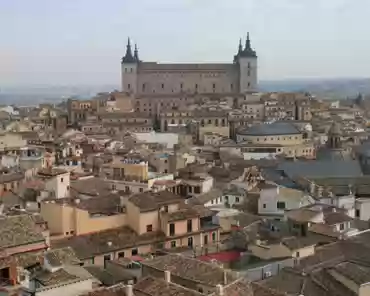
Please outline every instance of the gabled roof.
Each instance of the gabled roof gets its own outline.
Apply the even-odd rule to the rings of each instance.
[[[37,227],[34,221],[30,215],[26,215],[9,216],[0,218],[0,232],[1,230],[0,239],[0,248],[10,248],[18,246],[36,243],[44,242],[45,240],[41,232]]]

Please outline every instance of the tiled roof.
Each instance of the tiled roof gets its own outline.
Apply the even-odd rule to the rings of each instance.
[[[179,196],[168,191],[164,191],[156,192],[148,191],[150,192],[146,192],[133,195],[129,200],[131,202],[140,209],[141,212],[150,211],[158,209],[159,206],[171,204],[176,203],[183,201],[183,198]]]
[[[211,71],[209,70],[216,71],[231,71],[235,69],[235,65],[232,63],[222,64],[224,63],[198,63],[194,64],[188,63],[178,64],[180,63],[164,63],[148,62],[144,62],[139,64],[139,71],[143,70],[146,71]]]
[[[0,184],[2,184],[10,182],[19,181],[24,179],[24,174],[19,172],[13,172],[15,173],[1,174],[0,175]]]
[[[38,229],[35,223],[30,215],[18,215],[16,216],[12,216],[4,217],[0,218],[0,228],[1,232],[0,239],[0,248],[8,248],[35,243],[42,242],[45,240],[42,234]]]
[[[67,173],[67,171],[62,169],[54,168],[46,168],[38,171],[38,175],[44,177],[53,177],[58,175]]]
[[[72,282],[80,279],[76,276],[67,272],[63,269],[59,269],[58,271],[52,272],[45,270],[42,271],[38,273],[34,278],[44,286],[51,286],[60,284],[68,282]]]
[[[168,283],[163,280],[151,277],[147,277],[140,280],[134,287],[134,291],[138,291],[142,292],[146,295],[157,296],[163,296],[167,295],[170,296],[174,295],[183,296],[199,296],[203,294],[195,291],[173,283]]]
[[[291,162],[287,161],[279,165],[278,169],[283,171],[289,178],[294,179],[298,177],[315,178],[328,178],[332,177],[341,178],[354,178],[363,176],[361,168],[357,160],[341,161],[322,160],[320,161],[297,161]]]
[[[217,266],[196,259],[183,256],[175,254],[169,254],[169,255],[158,257],[151,260],[143,261],[142,264],[162,271],[169,271],[174,275],[201,283],[211,286],[215,286],[219,284],[225,284],[225,278],[226,280],[226,284],[232,282],[237,279],[235,275]]]
[[[46,252],[45,253],[45,257],[50,265],[53,267],[56,267],[61,266],[65,264],[79,264],[80,262],[75,253],[71,247],[66,247],[64,248],[56,249],[52,249]]]
[[[276,123],[266,124],[257,124],[250,127],[245,128],[238,130],[238,134],[246,135],[251,136],[261,136],[282,135],[297,135],[302,133],[292,124],[290,123],[284,123],[274,122]]]
[[[121,228],[116,228],[89,234],[77,236],[71,238],[55,241],[53,247],[63,247],[70,246],[75,252],[79,259],[85,259],[94,257],[94,256],[124,249],[136,247],[140,245],[151,244],[163,241],[164,237],[164,234],[160,232],[152,232],[141,235],[137,235],[133,230],[128,227],[119,227]]]

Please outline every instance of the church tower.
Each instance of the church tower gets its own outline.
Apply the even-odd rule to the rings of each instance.
[[[242,93],[249,92],[257,90],[257,56],[256,51],[253,50],[251,44],[249,33],[248,33],[244,49],[242,47],[241,40],[240,42],[237,55],[236,54],[234,58],[234,62],[239,65],[239,91]]]
[[[340,149],[342,148],[341,137],[341,129],[339,123],[335,122],[333,122],[333,123],[329,130],[328,135],[328,140],[327,145],[329,149]]]
[[[135,44],[135,50],[133,55],[132,51],[130,38],[128,38],[128,42],[127,43],[125,56],[122,58],[121,63],[121,72],[122,84],[121,86],[123,91],[135,94],[137,91],[137,83],[138,65],[140,61],[137,47]]]

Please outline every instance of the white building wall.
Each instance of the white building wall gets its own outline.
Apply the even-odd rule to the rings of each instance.
[[[370,220],[370,199],[362,198],[358,199],[357,199],[355,203],[355,217],[361,219],[359,220],[368,221]]]
[[[67,197],[69,194],[70,180],[70,174],[69,172],[67,173],[58,175],[49,179],[45,182],[45,190],[50,191],[54,192],[56,198],[60,198]]]
[[[214,180],[214,179],[210,177],[211,178],[209,178],[203,182],[201,192],[204,193],[208,192],[213,188]]]
[[[284,215],[285,210],[297,209],[301,207],[309,204],[309,198],[304,197],[300,198],[292,198],[282,195],[284,194],[279,194],[280,188],[276,187],[277,188],[265,189],[261,190],[259,199],[258,204],[258,213],[261,215]],[[279,202],[285,202],[285,209],[278,209],[277,204]]]

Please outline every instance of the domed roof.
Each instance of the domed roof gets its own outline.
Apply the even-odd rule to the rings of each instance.
[[[341,127],[339,123],[334,121],[331,127],[330,128],[328,133],[331,135],[341,135]]]

